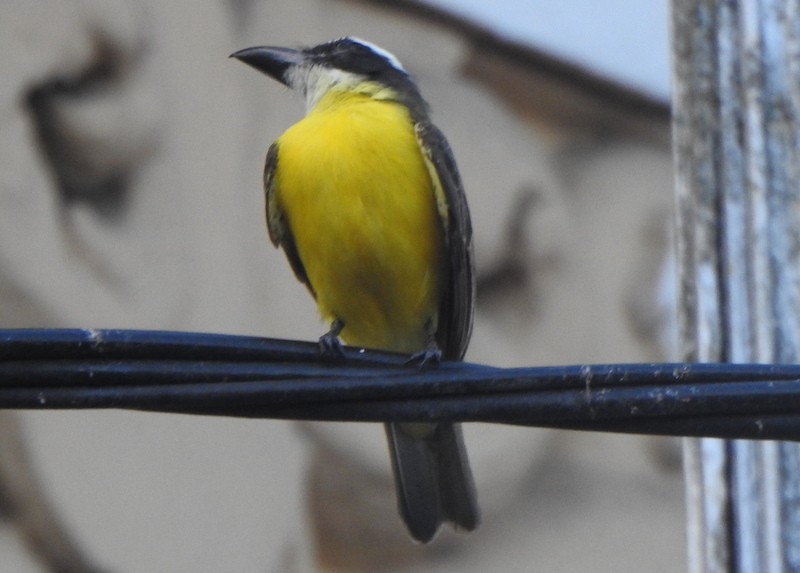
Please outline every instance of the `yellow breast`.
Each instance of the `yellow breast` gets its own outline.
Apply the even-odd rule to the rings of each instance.
[[[349,344],[411,353],[423,349],[426,343],[426,321],[434,326],[444,282],[444,247],[442,225],[437,212],[434,191],[406,107],[392,102],[375,100],[363,95],[331,92],[307,116],[284,133],[278,140],[278,166],[275,180],[277,204],[285,214],[299,254],[317,298],[319,311],[326,320],[341,319],[346,324],[341,338]]]

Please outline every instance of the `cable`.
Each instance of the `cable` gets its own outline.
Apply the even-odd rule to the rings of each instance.
[[[677,364],[624,364],[561,366],[504,369],[465,363],[442,363],[437,369],[405,364],[406,356],[346,347],[344,360],[321,357],[318,346],[312,343],[230,335],[128,330],[0,330],[0,408],[33,409],[117,408],[161,412],[259,418],[377,422],[388,421],[475,421],[555,428],[634,433],[800,441],[800,365]]]

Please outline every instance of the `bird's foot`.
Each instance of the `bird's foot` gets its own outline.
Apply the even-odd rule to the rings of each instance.
[[[414,354],[406,361],[406,364],[416,364],[421,369],[429,368],[430,367],[434,368],[438,367],[441,361],[442,353],[438,346],[434,345],[428,347],[424,350]]]
[[[406,362],[406,364],[417,364],[420,370],[430,367],[435,368],[439,366],[442,356],[442,352],[439,347],[435,337],[436,331],[433,321],[429,319],[425,324],[428,341],[425,349],[412,355]]]
[[[344,326],[343,321],[337,319],[333,321],[330,330],[319,338],[319,344],[320,352],[323,357],[335,359],[344,359],[343,347],[339,339],[339,335]]]

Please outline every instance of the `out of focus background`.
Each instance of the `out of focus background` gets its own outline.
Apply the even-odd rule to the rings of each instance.
[[[501,366],[664,360],[674,357],[671,254],[672,184],[669,135],[667,2],[588,1],[362,0],[12,0],[0,3],[0,327],[111,327],[208,331],[316,340],[323,330],[307,291],[296,282],[282,254],[267,242],[260,174],[268,145],[303,114],[303,104],[281,86],[226,56],[251,45],[311,45],[346,35],[361,36],[393,52],[415,76],[459,162],[473,215],[479,283],[477,318],[468,360]],[[307,424],[122,412],[0,412],[0,572],[376,572],[681,571],[684,567],[684,518],[679,448],[669,439],[562,432],[468,424],[465,431],[485,518],[480,530],[468,536],[445,532],[425,548],[411,543],[397,516],[383,432],[379,425]]]

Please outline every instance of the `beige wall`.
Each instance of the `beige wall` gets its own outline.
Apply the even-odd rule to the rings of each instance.
[[[473,215],[479,272],[484,278],[508,263],[522,266],[526,279],[483,291],[468,360],[501,365],[658,360],[667,346],[656,337],[669,329],[655,301],[671,209],[669,149],[657,139],[542,134],[512,114],[499,99],[458,73],[467,48],[458,37],[421,22],[359,3],[303,0],[279,2],[93,2],[69,2],[13,2],[0,8],[3,50],[0,63],[0,317],[3,326],[78,326],[207,330],[311,339],[323,332],[308,294],[294,279],[282,255],[266,242],[260,181],[266,146],[302,113],[302,105],[283,88],[226,57],[236,49],[257,44],[310,44],[348,34],[363,36],[393,51],[416,77],[433,109],[433,118],[449,138],[462,171]],[[425,550],[410,544],[396,517],[382,430],[366,425],[306,425],[300,433],[289,423],[108,412],[45,412],[21,414],[36,469],[67,525],[95,561],[115,571],[263,571],[313,571],[312,556],[342,570],[485,571],[557,571],[587,568],[594,571],[683,570],[682,498],[679,471],[658,461],[671,454],[670,444],[643,438],[601,436],[470,425],[465,429],[486,520],[471,537],[445,535]],[[31,110],[20,103],[31,90],[54,77],[78,78],[97,55],[98,38],[111,42],[119,54],[119,75],[84,92],[53,95],[43,116],[71,153],[46,157],[34,135]],[[109,215],[94,198],[65,205],[49,171],[53,165],[76,176],[86,193],[102,193],[102,175],[122,170],[131,176],[127,205]],[[8,528],[0,528],[0,562],[14,559],[15,571],[37,571]],[[506,231],[518,212],[521,236],[510,243]],[[520,192],[535,190],[529,211],[520,210]],[[304,519],[306,505],[312,507],[311,528]]]

